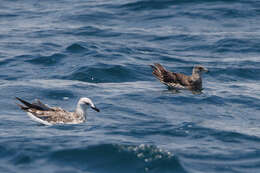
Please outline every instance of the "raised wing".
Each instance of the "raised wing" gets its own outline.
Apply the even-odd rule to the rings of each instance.
[[[153,72],[152,72],[155,77],[161,81],[161,82],[170,87],[189,87],[193,84],[192,83],[191,77],[180,73],[176,73],[168,71],[161,65],[157,63],[153,65],[150,66],[153,68]]]

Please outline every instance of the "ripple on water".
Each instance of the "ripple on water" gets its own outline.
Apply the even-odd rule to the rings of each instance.
[[[133,11],[151,10],[156,10],[168,8],[172,5],[176,4],[183,1],[178,0],[176,1],[166,0],[160,1],[156,0],[154,1],[142,0],[140,1],[130,2],[122,5],[121,8],[122,8]]]
[[[255,74],[259,74],[260,72],[260,68],[255,68],[241,67],[231,66],[227,66],[224,68],[211,68],[210,71],[209,75],[212,77],[216,78],[222,81],[222,82],[237,81],[244,80],[242,81],[254,80],[259,79],[259,76]]]
[[[243,53],[249,53],[253,52],[254,53],[259,52],[260,48],[259,43],[260,43],[260,39],[254,39],[250,38],[246,39],[240,38],[224,38],[219,40],[213,45],[214,46],[210,49],[214,50],[219,53],[227,52],[231,52],[238,53],[236,52]]]
[[[104,83],[111,82],[115,83],[120,82],[127,82],[136,81],[144,76],[144,73],[139,73],[141,72],[136,71],[136,67],[129,65],[128,66],[118,65],[99,64],[94,66],[88,67],[90,66],[85,66],[78,68],[75,70],[70,74],[62,77],[64,78],[62,79],[77,80],[87,82]]]
[[[70,45],[65,49],[68,51],[72,53],[79,53],[84,52],[89,50],[85,47],[77,43],[74,43]]]
[[[28,60],[25,61],[28,62],[32,64],[39,65],[50,66],[55,65],[62,61],[62,59],[63,59],[67,56],[64,54],[59,53],[55,53],[49,56],[42,56],[36,57],[32,59]]]
[[[113,37],[113,38],[117,36],[120,36],[121,34],[117,32],[114,32],[112,29],[108,28],[100,28],[96,26],[87,26],[79,28],[76,30],[72,32],[76,35],[90,37]]]

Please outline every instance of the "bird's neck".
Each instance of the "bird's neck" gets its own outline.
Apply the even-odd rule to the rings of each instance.
[[[193,85],[193,89],[197,90],[198,88],[198,90],[202,89],[202,78],[200,74],[198,73],[193,73],[191,77],[191,79],[193,82],[192,81]]]
[[[197,72],[193,71],[192,76],[191,77],[193,81],[201,81],[201,74],[200,74]]]
[[[77,118],[84,121],[86,120],[86,114],[87,116],[86,111],[86,106],[83,105],[78,103],[75,111]]]

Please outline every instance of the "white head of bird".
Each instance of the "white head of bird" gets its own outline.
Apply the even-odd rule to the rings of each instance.
[[[86,97],[82,97],[84,98],[80,98],[80,100],[79,100],[77,105],[76,112],[77,114],[82,115],[85,117],[86,115],[86,111],[89,106],[93,109],[98,112],[100,111],[95,105],[92,101],[92,100]]]

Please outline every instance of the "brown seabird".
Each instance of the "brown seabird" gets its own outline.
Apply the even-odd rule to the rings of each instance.
[[[191,77],[183,74],[167,71],[161,64],[157,63],[153,64],[155,65],[151,65],[153,72],[152,72],[155,77],[162,83],[166,85],[170,89],[183,89],[198,90],[202,90],[202,73],[204,72],[208,72],[208,69],[200,65],[194,66]]]
[[[89,106],[96,111],[99,112],[99,110],[89,98],[82,98],[78,101],[77,106],[75,112],[69,112],[59,107],[49,107],[48,105],[44,104],[38,100],[32,103],[30,103],[17,97],[15,98],[25,105],[17,104],[17,105],[28,114],[29,117],[35,121],[46,125],[61,124],[78,124],[86,121],[87,112],[86,111],[88,107]]]

